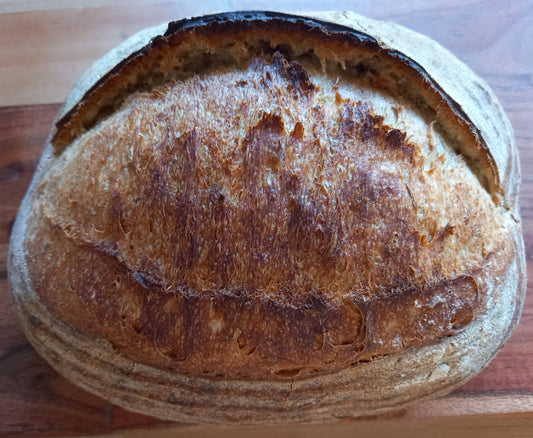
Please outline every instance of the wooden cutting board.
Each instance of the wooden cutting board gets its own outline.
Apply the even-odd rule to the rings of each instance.
[[[412,436],[430,433],[434,436],[533,436],[533,301],[527,298],[520,324],[511,340],[492,363],[475,378],[445,398],[383,416],[340,422],[334,425],[296,426],[271,428],[203,427],[164,423],[150,417],[129,413],[79,389],[58,375],[34,352],[19,328],[8,297],[6,263],[9,235],[19,205],[28,186],[55,115],[77,77],[94,61],[136,31],[168,20],[220,10],[238,9],[313,10],[326,8],[320,1],[229,1],[225,3],[210,1],[198,5],[183,1],[155,3],[144,0],[86,1],[71,2],[67,0],[36,0],[10,1],[0,0],[0,436],[120,435],[143,436],[150,430],[150,436],[268,436],[286,434],[301,436]],[[453,0],[428,2],[424,0],[385,1],[361,0],[351,6],[354,11],[374,18],[392,20],[432,37],[462,59],[490,84],[502,103],[513,124],[522,162],[523,179],[521,203],[529,275],[533,275],[533,86],[533,4],[530,0],[500,1]],[[345,10],[349,6],[344,0],[327,3],[327,9]]]

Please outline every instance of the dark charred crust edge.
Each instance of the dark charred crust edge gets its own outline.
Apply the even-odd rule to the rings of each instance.
[[[235,26],[241,31],[252,26],[272,24],[281,28],[295,27],[302,30],[324,36],[341,38],[350,44],[367,48],[389,57],[401,64],[407,66],[416,74],[448,105],[461,122],[467,126],[471,133],[474,141],[483,152],[492,177],[490,181],[479,180],[481,184],[489,193],[505,196],[497,170],[496,162],[487,144],[480,131],[463,110],[460,104],[450,97],[420,64],[399,51],[382,48],[377,40],[369,35],[346,26],[313,18],[269,11],[237,11],[190,18],[170,22],[164,35],[155,37],[144,47],[125,58],[96,82],[71,109],[58,120],[55,125],[56,129],[51,141],[57,151],[61,149],[59,138],[62,130],[67,129],[94,92],[101,87],[111,78],[119,74],[134,59],[142,57],[154,47],[168,44],[171,37],[192,32],[208,35],[226,31],[228,25]],[[69,136],[71,142],[82,133],[78,132]]]

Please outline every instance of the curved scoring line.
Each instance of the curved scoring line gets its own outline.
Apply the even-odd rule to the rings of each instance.
[[[163,42],[168,44],[168,38],[181,32],[214,30],[218,26],[231,25],[235,26],[242,25],[249,26],[256,22],[269,23],[274,23],[278,25],[302,25],[310,30],[325,34],[340,36],[348,39],[350,43],[362,45],[377,50],[406,65],[419,74],[423,79],[449,106],[459,118],[467,124],[477,142],[488,158],[491,170],[492,178],[486,178],[489,182],[489,187],[478,177],[480,184],[490,195],[492,182],[495,182],[498,194],[502,193],[501,183],[494,159],[485,140],[480,131],[464,111],[459,103],[452,99],[421,65],[411,58],[396,50],[381,47],[375,38],[367,34],[344,25],[303,16],[267,11],[236,11],[183,19],[169,23],[166,31],[163,35],[152,38],[148,44],[139,50],[134,52],[122,60],[93,84],[73,107],[56,122],[56,133],[52,141],[53,145],[60,128],[70,123],[77,113],[87,102],[93,92],[108,81],[110,77],[120,73],[130,61],[138,57],[142,57],[153,47]],[[73,141],[82,133],[78,133],[70,140]],[[93,125],[97,123],[98,117]]]

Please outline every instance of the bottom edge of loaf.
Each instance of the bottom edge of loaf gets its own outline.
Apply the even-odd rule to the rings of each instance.
[[[477,373],[490,362],[511,334],[519,318],[525,289],[520,260],[512,263],[501,286],[492,293],[489,310],[463,331],[436,344],[374,359],[333,373],[300,379],[276,380],[242,380],[183,375],[134,362],[120,354],[108,341],[80,331],[51,314],[32,288],[24,271],[23,250],[11,250],[9,263],[19,268],[10,271],[10,290],[25,333],[33,346],[60,374],[85,389],[127,409],[163,419],[191,423],[228,423],[257,424],[318,422],[383,413],[425,399],[441,396],[449,392]]]

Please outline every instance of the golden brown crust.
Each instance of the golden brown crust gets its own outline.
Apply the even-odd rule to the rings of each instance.
[[[212,21],[210,16],[170,23],[164,36],[157,36],[144,48],[122,60],[109,72],[104,75],[90,88],[79,102],[58,120],[52,143],[57,148],[63,148],[88,129],[125,99],[133,89],[148,88],[177,74],[181,78],[194,73],[198,63],[217,65],[219,61],[213,54],[223,53],[227,65],[236,65],[262,50],[290,49],[292,55],[302,55],[314,58],[325,68],[330,64],[335,64],[358,75],[367,75],[375,82],[403,89],[409,99],[425,105],[419,110],[433,114],[438,113],[440,127],[450,135],[464,157],[468,159],[483,185],[492,193],[495,202],[500,202],[500,197],[503,193],[500,178],[493,155],[480,133],[459,104],[452,99],[427,73],[422,66],[403,54],[394,50],[383,49],[376,38],[348,27],[298,16],[260,12],[219,14]]]
[[[41,195],[37,197],[41,218],[27,251],[43,262],[30,265],[30,278],[46,304],[70,323],[99,334],[137,361],[186,373],[255,378],[290,377],[335,371],[363,360],[437,342],[461,329],[486,309],[488,277],[499,275],[498,266],[507,267],[511,251],[499,212],[468,167],[437,139],[419,144],[406,140],[416,132],[403,132],[384,123],[385,117],[374,113],[380,94],[367,102],[353,101],[353,87],[338,80],[319,78],[317,72],[277,53],[253,59],[244,70],[213,70],[207,77],[193,77],[130,96],[122,108],[80,139],[47,173]],[[75,310],[81,306],[88,308],[88,318],[82,322]],[[389,106],[401,104],[390,97],[382,97]]]
[[[490,93],[470,72],[462,79],[469,90],[480,88],[489,101],[482,116],[493,127],[502,126],[502,150],[475,113],[477,100],[466,94],[464,101],[431,78],[444,69],[433,62],[419,63],[386,44],[419,40],[404,29],[351,16],[347,24],[358,30],[297,17],[238,13],[170,24],[167,34],[123,60],[107,75],[99,63],[89,76],[102,78],[86,93],[58,123],[54,154],[49,143],[15,226],[10,247],[9,269],[12,291],[24,329],[35,348],[61,372],[84,387],[128,408],[179,421],[244,422],[314,421],[379,412],[447,392],[484,367],[510,335],[517,322],[525,289],[524,247],[515,202],[520,179],[508,123]],[[432,42],[437,57],[459,68],[466,68]]]

